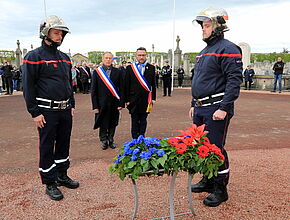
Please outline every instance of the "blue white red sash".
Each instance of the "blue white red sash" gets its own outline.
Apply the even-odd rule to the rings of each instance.
[[[118,92],[118,91],[113,83],[105,71],[102,67],[97,67],[99,68],[95,68],[96,71],[99,76],[102,80],[103,82],[112,94],[115,97],[119,100],[120,100],[120,96]]]
[[[149,92],[148,99],[148,105],[147,112],[151,112],[152,108],[152,94],[151,87],[145,78],[141,73],[139,69],[138,68],[136,63],[135,63],[131,64],[131,65],[133,72],[141,85],[145,90]]]
[[[86,69],[82,66],[81,67],[85,72],[88,76],[90,76]]]

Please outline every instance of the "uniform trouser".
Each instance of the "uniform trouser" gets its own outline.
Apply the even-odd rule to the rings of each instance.
[[[147,119],[148,113],[132,113],[131,116],[131,134],[133,139],[136,139],[141,135],[145,136],[145,134],[147,126]]]
[[[69,155],[70,141],[72,126],[72,118],[71,111],[69,108],[68,110],[56,111],[43,111],[42,114],[44,115],[46,123],[43,128],[38,129],[39,133],[40,140],[39,151],[40,153],[39,170],[41,178],[43,184],[47,184],[55,182],[57,177],[57,172],[62,172],[66,171],[69,167],[70,162],[69,159]]]
[[[228,185],[229,175],[229,162],[227,153],[224,147],[229,123],[232,116],[233,115],[227,115],[225,119],[223,120],[213,120],[212,117],[214,113],[218,108],[220,106],[216,105],[209,105],[211,106],[199,107],[195,107],[194,110],[194,115],[193,122],[198,126],[205,124],[205,130],[209,132],[207,136],[208,137],[211,144],[214,144],[220,148],[223,155],[224,155],[225,159],[224,164],[220,166],[218,172],[218,176],[212,178],[215,182],[224,186]]]
[[[171,94],[171,77],[167,77],[163,79],[163,93],[164,91],[163,95],[166,96],[167,94],[167,90],[168,92],[169,97]]]
[[[100,126],[99,133],[99,137],[101,142],[104,143],[108,143],[106,142],[113,143],[114,143],[114,138],[116,127],[105,128],[101,127]]]

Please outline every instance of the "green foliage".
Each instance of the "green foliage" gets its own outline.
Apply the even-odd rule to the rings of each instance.
[[[88,53],[88,59],[90,63],[99,64],[102,62],[102,56],[104,52],[105,51],[91,51],[89,52]]]
[[[290,54],[288,53],[251,53],[251,55],[250,62],[253,63],[255,61],[259,62],[263,62],[263,61],[267,60],[271,62],[273,62],[277,61],[277,58],[280,57],[283,59],[283,62],[290,62]]]
[[[0,50],[0,60],[2,64],[4,61],[4,60],[7,61],[15,60],[16,58],[16,52],[14,51],[4,50]]]
[[[191,63],[195,63],[195,59],[198,54],[197,52],[193,52],[191,53],[187,53],[189,56],[189,62]]]

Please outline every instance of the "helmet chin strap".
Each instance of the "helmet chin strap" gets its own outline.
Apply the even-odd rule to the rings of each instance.
[[[219,32],[213,31],[209,37],[208,38],[204,38],[203,41],[204,41],[208,44],[209,43],[214,39],[224,35],[223,32]]]
[[[45,39],[46,40],[50,42],[52,47],[58,47],[63,43],[61,42],[56,42],[51,39],[50,38],[46,36]]]

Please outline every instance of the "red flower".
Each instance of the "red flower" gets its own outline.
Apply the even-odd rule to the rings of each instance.
[[[208,131],[204,131],[205,125],[206,124],[204,124],[200,126],[196,126],[194,123],[191,128],[187,128],[189,129],[184,131],[182,130],[178,130],[183,134],[180,136],[186,137],[184,136],[189,136],[196,140],[200,140],[202,137],[203,136],[208,133]]]
[[[187,146],[183,143],[181,143],[175,146],[177,148],[176,153],[181,154],[187,151]]]
[[[224,162],[225,158],[224,156],[221,152],[220,150],[219,152],[215,152],[215,154],[221,159],[219,160],[223,160]]]
[[[214,152],[216,156],[217,155],[221,160],[224,160],[224,155],[221,153],[221,149],[214,144],[210,144],[209,142],[203,142],[201,143],[205,145],[203,146],[206,146],[210,152]]]
[[[205,157],[209,155],[209,150],[207,146],[201,145],[202,146],[198,147],[198,151],[195,152],[198,154],[198,156],[203,157]]]
[[[183,139],[183,143],[187,145],[188,146],[193,146],[198,143],[191,137],[186,137]]]
[[[180,140],[176,138],[169,138],[168,141],[169,144],[174,146],[180,142]]]

